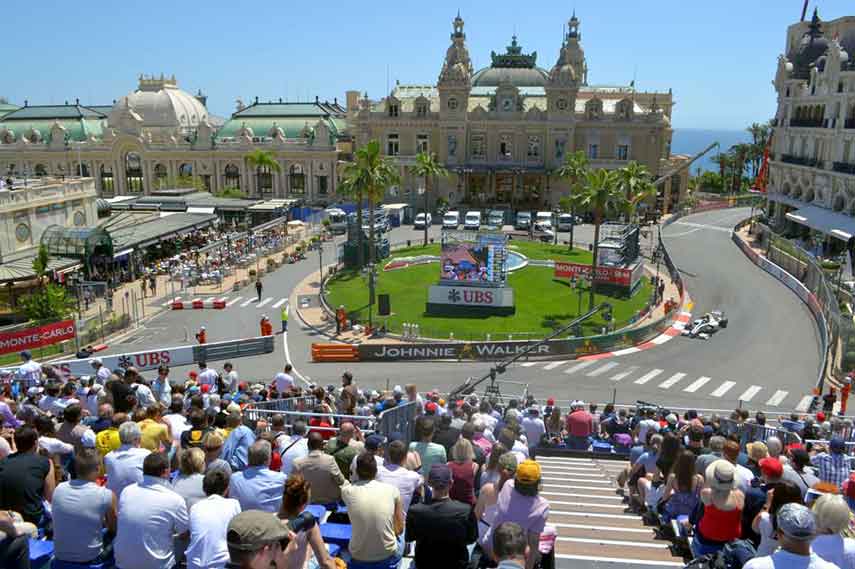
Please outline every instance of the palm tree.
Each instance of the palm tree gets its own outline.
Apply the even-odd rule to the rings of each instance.
[[[564,211],[569,211],[574,217],[570,232],[569,247],[571,251],[573,249],[575,218],[575,201],[572,196],[579,191],[580,186],[584,184],[586,176],[589,171],[588,159],[583,151],[579,150],[572,153],[566,154],[564,164],[555,172],[559,177],[567,180],[570,186],[570,197],[565,200],[562,198],[559,203]],[[564,205],[560,204],[564,200]]]
[[[358,213],[358,221],[361,230],[361,197],[368,197],[370,218],[369,223],[369,262],[373,264],[376,255],[375,246],[374,204],[382,200],[388,187],[399,183],[400,179],[396,166],[386,157],[380,154],[380,143],[375,138],[357,150],[354,162],[349,163],[345,166],[343,183],[347,191],[354,192],[359,196]]]
[[[357,244],[357,267],[362,268],[364,264],[363,237],[362,225],[363,221],[362,207],[364,198],[364,188],[357,176],[353,175],[353,171],[355,168],[355,162],[349,162],[343,165],[341,172],[341,178],[337,190],[340,195],[349,197],[355,201],[357,205],[356,212],[356,221],[358,230],[356,238]]]
[[[625,193],[626,198],[630,203],[637,196],[643,194],[642,198],[649,196],[652,192],[652,182],[650,173],[646,166],[635,161],[631,161],[625,166],[617,170],[617,175],[618,183]],[[634,206],[628,217],[631,223],[632,217],[635,213]]]
[[[412,168],[412,173],[419,177],[423,177],[425,182],[424,197],[424,211],[426,217],[428,213],[428,202],[431,180],[437,177],[448,177],[448,171],[440,164],[436,160],[434,153],[419,152],[416,157],[416,163]],[[428,245],[428,227],[426,222],[424,228],[424,246]]]
[[[272,152],[266,151],[260,149],[256,149],[246,155],[245,158],[248,166],[255,171],[256,183],[256,189],[257,195],[261,195],[259,175],[262,169],[266,169],[272,172],[281,172],[281,166],[276,160]]]

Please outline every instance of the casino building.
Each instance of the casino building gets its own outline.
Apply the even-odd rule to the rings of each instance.
[[[438,192],[431,192],[455,204],[485,205],[494,203],[547,207],[557,205],[558,199],[569,192],[568,185],[554,175],[569,151],[584,150],[594,168],[620,168],[632,160],[644,164],[656,176],[667,173],[687,158],[670,155],[672,92],[637,92],[633,86],[597,86],[588,83],[588,66],[581,42],[580,21],[575,15],[570,19],[554,65],[548,69],[538,66],[538,53],[526,53],[515,35],[503,53],[491,53],[489,66],[476,70],[466,44],[463,19],[459,15],[453,20],[451,38],[436,85],[396,85],[390,94],[381,100],[370,100],[351,90],[347,98],[350,129],[357,145],[378,138],[386,155],[393,157],[400,168],[402,184],[390,190],[386,200],[422,204],[417,192],[425,183],[408,172],[420,151],[433,151],[452,175],[439,182]],[[670,211],[684,198],[689,174],[685,171],[668,179],[660,189],[657,205],[664,211]]]

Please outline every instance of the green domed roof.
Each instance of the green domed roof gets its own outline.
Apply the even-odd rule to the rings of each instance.
[[[502,83],[509,83],[517,87],[544,87],[548,81],[548,72],[536,66],[537,53],[526,54],[522,53],[522,47],[518,44],[516,36],[513,36],[511,44],[507,46],[505,54],[490,53],[492,62],[491,67],[482,69],[475,73],[472,78],[472,85],[478,87],[494,87]]]

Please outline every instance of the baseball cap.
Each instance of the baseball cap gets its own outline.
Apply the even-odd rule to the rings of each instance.
[[[515,480],[520,483],[529,485],[538,483],[541,478],[541,468],[539,464],[533,460],[527,459],[517,466],[515,476]]]
[[[784,535],[791,539],[799,541],[811,541],[816,534],[816,522],[813,514],[806,506],[796,503],[787,503],[778,510],[777,517],[777,527]]]
[[[437,410],[437,404],[431,401],[425,405],[425,408],[426,412],[431,413],[435,413]]]
[[[438,488],[445,488],[450,485],[452,477],[451,470],[447,464],[439,463],[434,463],[431,467],[428,476],[428,484],[433,487]]]
[[[248,510],[237,515],[228,523],[227,542],[229,547],[244,551],[255,551],[267,545],[288,538],[288,528],[282,524],[276,516],[268,512],[257,510]]]
[[[97,358],[92,358],[89,360],[89,364],[92,365],[97,364],[102,365],[103,363],[102,359],[99,357],[95,357]]]
[[[392,432],[388,437],[388,442],[390,443],[396,441],[403,441],[404,439],[403,434],[400,432]]]
[[[376,434],[372,434],[366,438],[365,443],[365,448],[368,450],[375,451],[380,448],[384,442],[384,436]]]
[[[516,472],[517,466],[517,460],[515,455],[511,452],[506,452],[499,457],[498,465],[500,469],[507,470],[511,472]]]
[[[671,413],[666,416],[666,421],[670,424],[675,424],[678,422],[678,418],[675,414]]]
[[[829,445],[830,451],[837,453],[841,453],[845,451],[845,444],[844,440],[840,437],[835,436],[831,440]]]
[[[32,397],[36,395],[40,394],[45,390],[41,387],[35,386],[31,386],[27,391],[27,396]]]
[[[758,464],[763,475],[767,478],[778,479],[783,475],[783,466],[779,459],[772,457],[767,457],[760,460]]]
[[[825,413],[823,411],[819,411],[818,413],[817,411],[816,418],[819,423],[820,421],[820,423],[825,421],[826,417]]]
[[[547,405],[552,406],[556,405],[555,404],[555,399],[551,397],[547,399]]]
[[[732,490],[735,486],[736,482],[735,477],[735,466],[726,460],[716,460],[707,467],[704,478],[708,486],[714,491],[725,491]]]
[[[393,389],[393,394],[397,396],[403,395],[405,393],[404,392],[403,388],[399,385],[395,385]]]
[[[210,384],[203,384],[201,387],[202,394],[203,393],[209,393],[211,388]]]
[[[30,351],[28,350],[24,350],[20,352],[20,356],[25,359],[31,359],[32,357],[32,355]]]

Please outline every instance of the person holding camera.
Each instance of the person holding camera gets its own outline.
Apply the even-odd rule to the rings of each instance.
[[[296,535],[288,564],[289,569],[303,569],[309,561],[309,549],[310,547],[319,567],[323,569],[336,569],[336,565],[329,553],[323,540],[316,518],[309,512],[304,511],[310,500],[311,484],[299,474],[292,474],[286,482],[280,510],[278,516]]]

